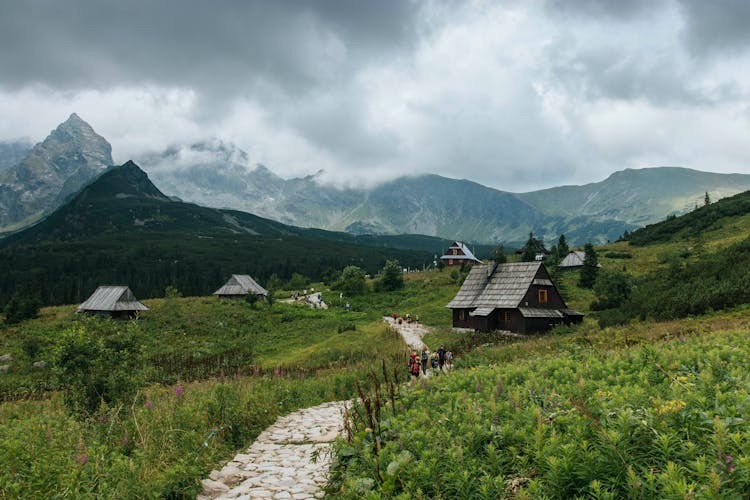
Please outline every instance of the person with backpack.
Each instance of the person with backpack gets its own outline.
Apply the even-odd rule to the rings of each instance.
[[[433,352],[430,358],[432,368],[435,369],[438,367],[438,362],[437,353],[435,353]]]
[[[429,352],[426,347],[422,349],[421,356],[421,361],[422,371],[423,375],[426,375],[426,371],[428,363],[429,357]]]
[[[453,368],[452,367],[453,358],[453,354],[450,350],[446,352],[446,367],[449,369]]]
[[[438,360],[439,368],[442,372],[445,362],[445,357],[446,351],[444,347],[444,345],[441,345],[437,352],[438,356]]]
[[[419,360],[417,360],[417,355],[416,351],[412,351],[408,364],[410,373],[414,377],[419,377],[420,365]]]

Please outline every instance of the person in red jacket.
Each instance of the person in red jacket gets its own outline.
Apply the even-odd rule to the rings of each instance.
[[[417,358],[417,354],[416,351],[412,351],[408,364],[410,374],[414,377],[418,377],[420,370],[420,362]]]

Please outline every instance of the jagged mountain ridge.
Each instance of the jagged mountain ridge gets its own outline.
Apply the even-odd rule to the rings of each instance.
[[[522,243],[531,231],[546,241],[553,241],[563,232],[573,245],[587,241],[602,242],[616,238],[625,231],[661,220],[668,214],[685,212],[701,204],[706,190],[714,201],[750,188],[750,176],[741,174],[717,174],[675,167],[617,171],[605,180],[580,186],[563,186],[527,193],[511,193],[483,186],[474,182],[431,175],[399,178],[372,188],[341,188],[320,184],[316,175],[286,180],[262,165],[253,164],[248,154],[230,143],[213,140],[186,146],[172,146],[163,151],[142,155],[137,161],[147,166],[151,178],[162,191],[176,198],[215,208],[230,208],[249,212],[290,225],[362,234],[419,234],[493,244],[503,242],[509,246]],[[33,148],[20,164],[0,172],[0,230],[18,229],[51,211],[112,163],[110,145],[74,113],[44,141]]]
[[[112,163],[111,146],[105,139],[97,134],[90,125],[73,113],[68,119],[51,132],[43,142],[35,145],[17,165],[0,172],[0,227],[8,228],[17,225],[25,225],[61,205],[67,197],[74,193]]]
[[[750,188],[750,176],[742,174],[717,174],[676,167],[664,167],[619,171],[600,182],[577,186],[564,186],[527,193],[504,192],[466,180],[451,179],[435,175],[399,178],[370,189],[343,189],[319,184],[315,176],[285,180],[262,165],[252,165],[247,154],[230,144],[213,142],[171,148],[161,154],[148,155],[150,174],[157,185],[181,198],[209,206],[242,209],[289,224],[350,232],[383,234],[416,233],[488,243],[522,243],[531,231],[548,241],[555,240],[563,232],[573,244],[592,241],[601,243],[616,238],[625,231],[663,219],[666,215],[683,213],[702,203],[704,193],[708,190],[712,199],[718,199]]]

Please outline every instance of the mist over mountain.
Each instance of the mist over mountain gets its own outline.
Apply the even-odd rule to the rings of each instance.
[[[301,178],[283,179],[262,165],[254,165],[248,154],[230,143],[210,141],[186,146],[173,146],[162,152],[144,156],[142,161],[155,183],[164,191],[184,199],[208,206],[241,209],[293,225],[351,232],[357,234],[389,234],[412,233],[486,243],[523,242],[531,231],[549,241],[564,233],[573,244],[587,241],[602,242],[615,239],[625,231],[660,220],[672,213],[683,213],[702,203],[706,191],[715,200],[750,188],[750,176],[739,174],[717,174],[676,167],[663,167],[621,171],[600,182],[577,186],[566,186],[525,193],[510,193],[483,186],[474,182],[431,175],[398,178],[371,188],[342,188],[321,184],[314,175]]]
[[[74,113],[64,122],[51,132],[45,140],[32,148],[18,164],[0,172],[0,228],[25,225],[59,206],[67,197],[75,192],[113,163],[111,155],[111,145],[102,137],[94,132],[93,128]]]
[[[551,243],[564,233],[572,244],[613,241],[625,231],[664,219],[667,215],[684,213],[702,204],[706,191],[713,201],[750,189],[750,175],[711,173],[677,167],[662,167],[619,171],[602,181],[579,186],[563,186],[525,193],[513,193],[490,188],[469,180],[448,178],[436,175],[404,176],[373,187],[338,187],[322,183],[317,175],[285,179],[261,164],[253,163],[252,156],[231,143],[214,139],[187,145],[172,145],[163,150],[140,155],[136,160],[145,168],[154,184],[167,196],[209,207],[239,210],[294,226],[352,233],[389,235],[416,234],[488,244],[504,243],[510,247],[524,242],[530,232]],[[35,146],[15,165],[0,172],[0,229],[19,229],[55,209],[112,163],[111,145],[74,113],[41,143]],[[14,163],[24,146],[9,146],[1,151],[5,164]]]
[[[16,141],[4,142],[6,141],[0,143],[0,172],[1,172],[15,166],[23,160],[33,145],[27,141]]]

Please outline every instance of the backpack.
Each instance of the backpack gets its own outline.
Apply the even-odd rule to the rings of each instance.
[[[416,359],[413,359],[413,361],[411,364],[411,374],[414,375],[418,375],[419,373],[420,367],[419,369],[419,364]]]

